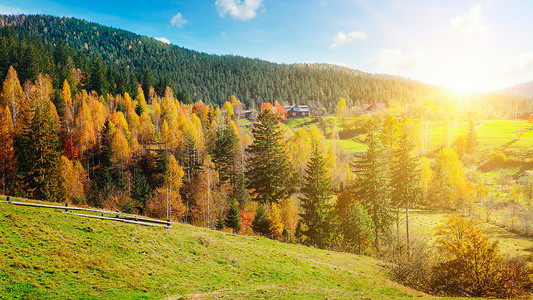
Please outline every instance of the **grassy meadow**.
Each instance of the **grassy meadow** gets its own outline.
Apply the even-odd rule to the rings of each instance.
[[[398,299],[429,296],[397,284],[388,279],[378,260],[364,256],[321,250],[305,246],[278,242],[265,238],[235,235],[177,223],[170,229],[155,228],[86,218],[64,213],[59,210],[0,204],[0,299],[164,299],[231,298],[352,299],[370,298],[375,299]]]

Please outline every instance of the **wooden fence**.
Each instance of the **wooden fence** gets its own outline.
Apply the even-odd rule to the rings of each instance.
[[[36,203],[22,202],[11,201],[11,197],[7,195],[7,201],[0,201],[0,203],[5,203],[14,205],[35,207],[42,208],[48,208],[64,210],[64,213],[71,213],[78,216],[108,220],[117,221],[121,222],[146,226],[155,226],[165,228],[171,228],[171,221],[165,221],[154,219],[140,217],[132,215],[125,215],[118,211],[110,211],[70,206],[65,202],[65,206],[53,205],[49,205]],[[74,212],[79,211],[96,213],[98,214],[85,214]]]

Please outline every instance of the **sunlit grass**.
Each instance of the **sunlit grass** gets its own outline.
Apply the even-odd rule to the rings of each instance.
[[[522,257],[527,258],[532,253],[528,249],[533,248],[533,239],[524,237],[509,231],[492,223],[504,224],[508,218],[504,210],[491,215],[491,223],[486,223],[486,211],[481,206],[476,209],[475,215],[483,221],[483,229],[489,238],[498,240],[501,253],[505,255]],[[412,238],[431,243],[436,240],[435,233],[435,227],[442,224],[443,222],[451,213],[446,211],[431,210],[425,209],[414,209],[410,211],[410,232]],[[405,237],[405,223],[401,223],[400,236]]]
[[[64,213],[60,210],[16,206],[0,203],[0,298],[57,299],[156,299],[167,298],[176,299],[196,296],[202,298],[326,298],[348,299],[361,298],[384,299],[408,298],[421,294],[390,281],[379,266],[379,262],[373,258],[343,253],[326,251],[300,245],[282,243],[265,238],[242,236],[181,224],[174,224],[172,229],[153,228],[100,220],[88,219]]]

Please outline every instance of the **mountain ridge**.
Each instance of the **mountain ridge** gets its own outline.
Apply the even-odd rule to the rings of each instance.
[[[501,90],[499,91],[502,92],[509,93],[514,95],[527,97],[529,98],[533,98],[533,80],[530,81],[524,82],[523,82]]]
[[[279,64],[259,59],[230,55],[214,55],[164,43],[129,31],[71,17],[57,17],[46,15],[0,15],[0,79],[5,77],[10,66],[14,66],[21,82],[34,81],[40,72],[51,76],[57,100],[61,97],[60,92],[64,80],[68,81],[74,94],[84,90],[96,92],[102,96],[128,93],[135,98],[137,94],[137,86],[141,86],[145,95],[150,95],[151,89],[159,95],[163,95],[167,86],[171,88],[176,99],[185,104],[190,104],[201,100],[208,104],[222,106],[233,94],[248,108],[259,107],[262,103],[278,101],[283,104],[307,104],[315,111],[332,112],[340,98],[344,98],[348,107],[360,107],[364,103],[393,103],[416,110],[419,115],[431,113],[422,104],[429,101],[438,106],[454,97],[448,88],[438,87],[407,78],[383,74],[372,74],[336,65],[313,63]],[[471,109],[507,117],[513,113],[508,108],[510,103],[516,103],[520,107],[529,105],[525,98],[497,93],[471,94]]]
[[[188,49],[175,45],[169,45],[149,37],[124,30],[70,17],[64,18],[45,15],[1,15],[0,20],[0,28],[14,30],[18,36],[25,35],[39,38],[44,45],[55,49],[63,43],[78,55],[86,56],[88,61],[100,60],[121,72],[125,69],[134,73],[137,82],[141,83],[146,94],[150,85],[169,86],[176,92],[181,91],[186,92],[193,101],[201,99],[208,103],[221,104],[234,94],[249,107],[268,101],[275,101],[304,104],[315,101],[331,109],[340,97],[348,99],[348,103],[354,105],[367,101],[386,102],[393,100],[408,102],[414,91],[420,94],[427,94],[437,88],[413,80],[389,75],[371,74],[337,65],[300,63],[296,64],[278,64],[259,59],[230,55],[215,55]],[[0,65],[3,74],[7,72],[7,65]],[[103,95],[108,90],[104,89],[96,91]],[[125,92],[117,88],[113,93]],[[81,65],[82,73],[88,73]]]

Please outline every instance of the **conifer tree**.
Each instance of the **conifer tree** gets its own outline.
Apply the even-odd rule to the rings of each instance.
[[[145,177],[142,173],[135,169],[133,178],[134,184],[131,194],[132,199],[135,200],[135,207],[138,212],[142,214],[146,206],[146,201],[150,198],[151,190],[147,182]]]
[[[258,117],[258,121],[254,125],[252,130],[253,138],[253,143],[246,149],[250,156],[247,162],[248,169],[246,173],[248,179],[248,183],[247,187],[252,190],[251,194],[252,198],[260,203],[276,203],[290,195],[289,182],[289,169],[282,131],[281,127],[273,113],[269,109],[265,109]]]
[[[238,204],[236,201],[232,201],[229,208],[224,222],[226,227],[231,228],[232,228],[233,233],[237,232],[238,233],[241,229],[240,218]]]
[[[219,178],[221,182],[229,182],[231,186],[233,196],[237,196],[236,190],[239,176],[239,162],[240,154],[239,137],[233,126],[226,124],[218,133],[216,143],[215,141],[214,160],[216,169],[219,174]]]
[[[65,192],[62,187],[61,182],[61,148],[58,135],[57,130],[47,105],[40,105],[36,110],[29,126],[23,129],[21,135],[17,138],[16,145],[16,157],[18,162],[18,172],[20,176],[20,183],[19,190],[24,196],[49,201],[63,201],[65,197]]]
[[[266,213],[264,208],[263,205],[259,205],[256,211],[253,222],[252,223],[252,227],[253,231],[262,235],[267,236],[270,232],[270,227]]]
[[[307,165],[306,175],[304,179],[304,185],[302,191],[304,195],[300,198],[303,211],[300,215],[304,226],[302,233],[305,237],[305,243],[323,248],[328,246],[334,237],[334,232],[335,220],[333,212],[333,205],[330,203],[333,192],[333,188],[328,174],[324,157],[319,153],[316,146]]]
[[[391,168],[391,198],[392,204],[398,208],[405,208],[406,240],[406,247],[407,253],[409,256],[409,210],[410,206],[416,203],[421,197],[421,189],[419,188],[420,176],[420,162],[418,158],[414,156],[413,152],[415,145],[412,140],[410,123],[404,120],[401,125],[402,129],[401,137],[398,142],[398,146],[393,150]]]
[[[385,165],[382,158],[382,151],[375,136],[375,127],[369,130],[367,139],[368,147],[368,151],[357,158],[354,165],[355,171],[358,178],[358,182],[355,193],[356,194],[370,216],[374,224],[374,233],[375,237],[374,244],[379,251],[379,233],[384,232],[391,225],[391,208],[386,178],[384,174],[385,170]]]
[[[215,228],[218,230],[220,230],[224,229],[225,224],[224,219],[222,215],[223,214],[219,212],[217,215],[217,217],[215,223]]]

